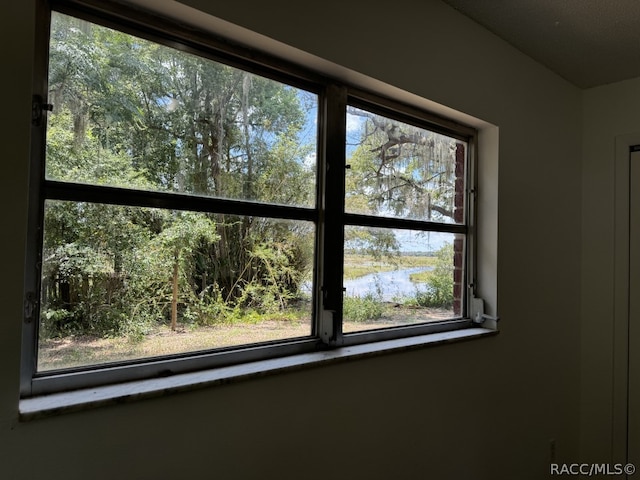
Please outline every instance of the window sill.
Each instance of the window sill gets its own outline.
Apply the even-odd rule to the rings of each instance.
[[[309,353],[230,366],[208,370],[179,374],[164,378],[155,378],[39,396],[20,400],[19,408],[20,420],[25,421],[98,407],[119,404],[140,399],[163,396],[169,393],[187,391],[259,377],[275,373],[295,370],[388,353],[410,350],[494,335],[499,332],[483,328],[469,328],[458,330],[337,348],[332,350]]]

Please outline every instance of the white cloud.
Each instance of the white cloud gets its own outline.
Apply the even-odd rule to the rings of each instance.
[[[314,152],[307,155],[304,159],[304,165],[308,168],[314,168],[316,165],[316,153]]]
[[[365,118],[355,115],[347,114],[347,120],[346,125],[347,133],[354,133],[360,131],[364,122]]]

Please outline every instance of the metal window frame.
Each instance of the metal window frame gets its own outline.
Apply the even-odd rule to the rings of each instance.
[[[473,324],[468,315],[471,300],[475,292],[476,251],[475,230],[477,216],[476,201],[477,170],[476,157],[477,133],[475,129],[457,123],[407,104],[391,100],[371,92],[350,88],[347,105],[450,137],[465,142],[464,219],[463,223],[448,223],[391,217],[358,214],[343,212],[344,226],[361,226],[459,234],[464,236],[462,311],[461,316],[450,319],[404,326],[390,327],[374,330],[352,332],[342,335],[335,343],[342,345],[352,345],[424,334],[467,328]]]
[[[150,378],[314,351],[341,345],[350,345],[473,327],[472,321],[465,317],[442,321],[342,334],[344,226],[353,225],[458,233],[465,234],[465,313],[474,290],[475,266],[475,203],[477,172],[475,155],[477,135],[474,129],[420,109],[341,83],[319,73],[211,35],[178,25],[165,18],[153,15],[114,1],[82,0],[39,0],[37,7],[34,71],[34,113],[30,167],[30,197],[26,262],[21,381],[21,396],[25,397],[106,384]],[[310,335],[305,337],[149,358],[41,373],[36,372],[43,217],[45,200],[86,201],[121,205],[257,216],[266,218],[313,221],[316,227],[316,242],[313,302],[314,321]],[[315,207],[299,207],[153,191],[70,183],[46,180],[44,175],[45,127],[42,117],[46,109],[50,15],[53,10],[70,15],[294,86],[318,94],[317,194]],[[464,141],[467,145],[465,224],[450,224],[345,213],[345,168],[346,114],[349,104]]]

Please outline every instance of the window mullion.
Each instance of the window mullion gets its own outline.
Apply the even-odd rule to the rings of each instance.
[[[321,289],[322,297],[320,303],[319,328],[318,332],[321,339],[325,344],[340,344],[342,340],[342,302],[344,235],[345,158],[347,89],[343,86],[329,85],[325,94],[323,118],[324,175],[321,212],[321,247],[320,251],[321,279]]]
[[[345,213],[344,219],[346,225],[366,226],[370,227],[391,228],[420,230],[434,232],[444,232],[460,234],[467,234],[467,224],[443,223],[393,217],[389,217],[349,213]]]

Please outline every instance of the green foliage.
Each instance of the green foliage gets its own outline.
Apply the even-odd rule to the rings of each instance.
[[[55,108],[48,121],[45,173],[50,180],[288,205],[312,208],[316,200],[315,132],[306,138],[302,130],[309,109],[317,108],[315,95],[234,68],[54,12],[52,17],[49,96]],[[174,305],[184,326],[285,317],[301,302],[301,288],[313,269],[315,234],[313,222],[289,222],[217,213],[198,213],[80,202],[46,201],[42,273],[42,334],[46,336],[77,334],[139,337],[158,325],[170,321]],[[353,212],[444,220],[450,213],[454,178],[452,156],[456,141],[353,108],[350,114],[362,120],[356,144],[349,152],[351,168],[347,173],[347,209]],[[400,264],[400,245],[392,229],[346,228],[346,249],[394,268]],[[359,298],[345,298],[345,318],[360,321],[381,317],[383,304],[374,294]],[[419,302],[444,305],[451,301],[445,268],[436,266]]]
[[[426,280],[428,284],[427,289],[423,291],[417,290],[415,298],[417,305],[427,307],[452,308],[454,301],[454,249],[452,244],[447,243],[440,249],[436,253],[436,259],[434,269],[428,273]]]
[[[209,326],[221,323],[227,323],[234,314],[235,310],[232,305],[226,302],[217,283],[209,286],[197,295],[196,295],[192,288],[189,292],[190,297],[182,317],[190,321],[195,325],[207,325]]]
[[[48,309],[42,313],[42,319],[40,323],[40,336],[43,338],[55,337],[59,335],[73,333],[73,313],[65,309],[61,308],[62,309]]]
[[[344,296],[343,313],[345,319],[358,322],[363,322],[380,318],[382,315],[384,310],[383,305],[379,297],[371,293],[369,293],[363,296]]]
[[[315,166],[305,161],[315,147],[300,140],[299,132],[305,121],[304,97],[298,90],[262,77],[56,13],[52,17],[49,93],[55,111],[48,117],[46,169],[47,179],[147,190],[195,193],[206,196],[308,206],[315,202]],[[279,315],[300,297],[300,287],[312,267],[314,227],[292,222],[270,222],[255,218],[76,202],[47,201],[45,207],[42,289],[41,334],[47,336],[82,334],[106,336],[126,335],[137,338],[169,319],[175,283],[180,320],[183,325],[207,325],[269,314]]]
[[[383,229],[359,227],[347,227],[345,230],[345,250],[352,255],[354,253],[369,256],[376,261],[384,260],[391,265],[396,265],[399,255],[400,246],[393,232],[387,229]]]

